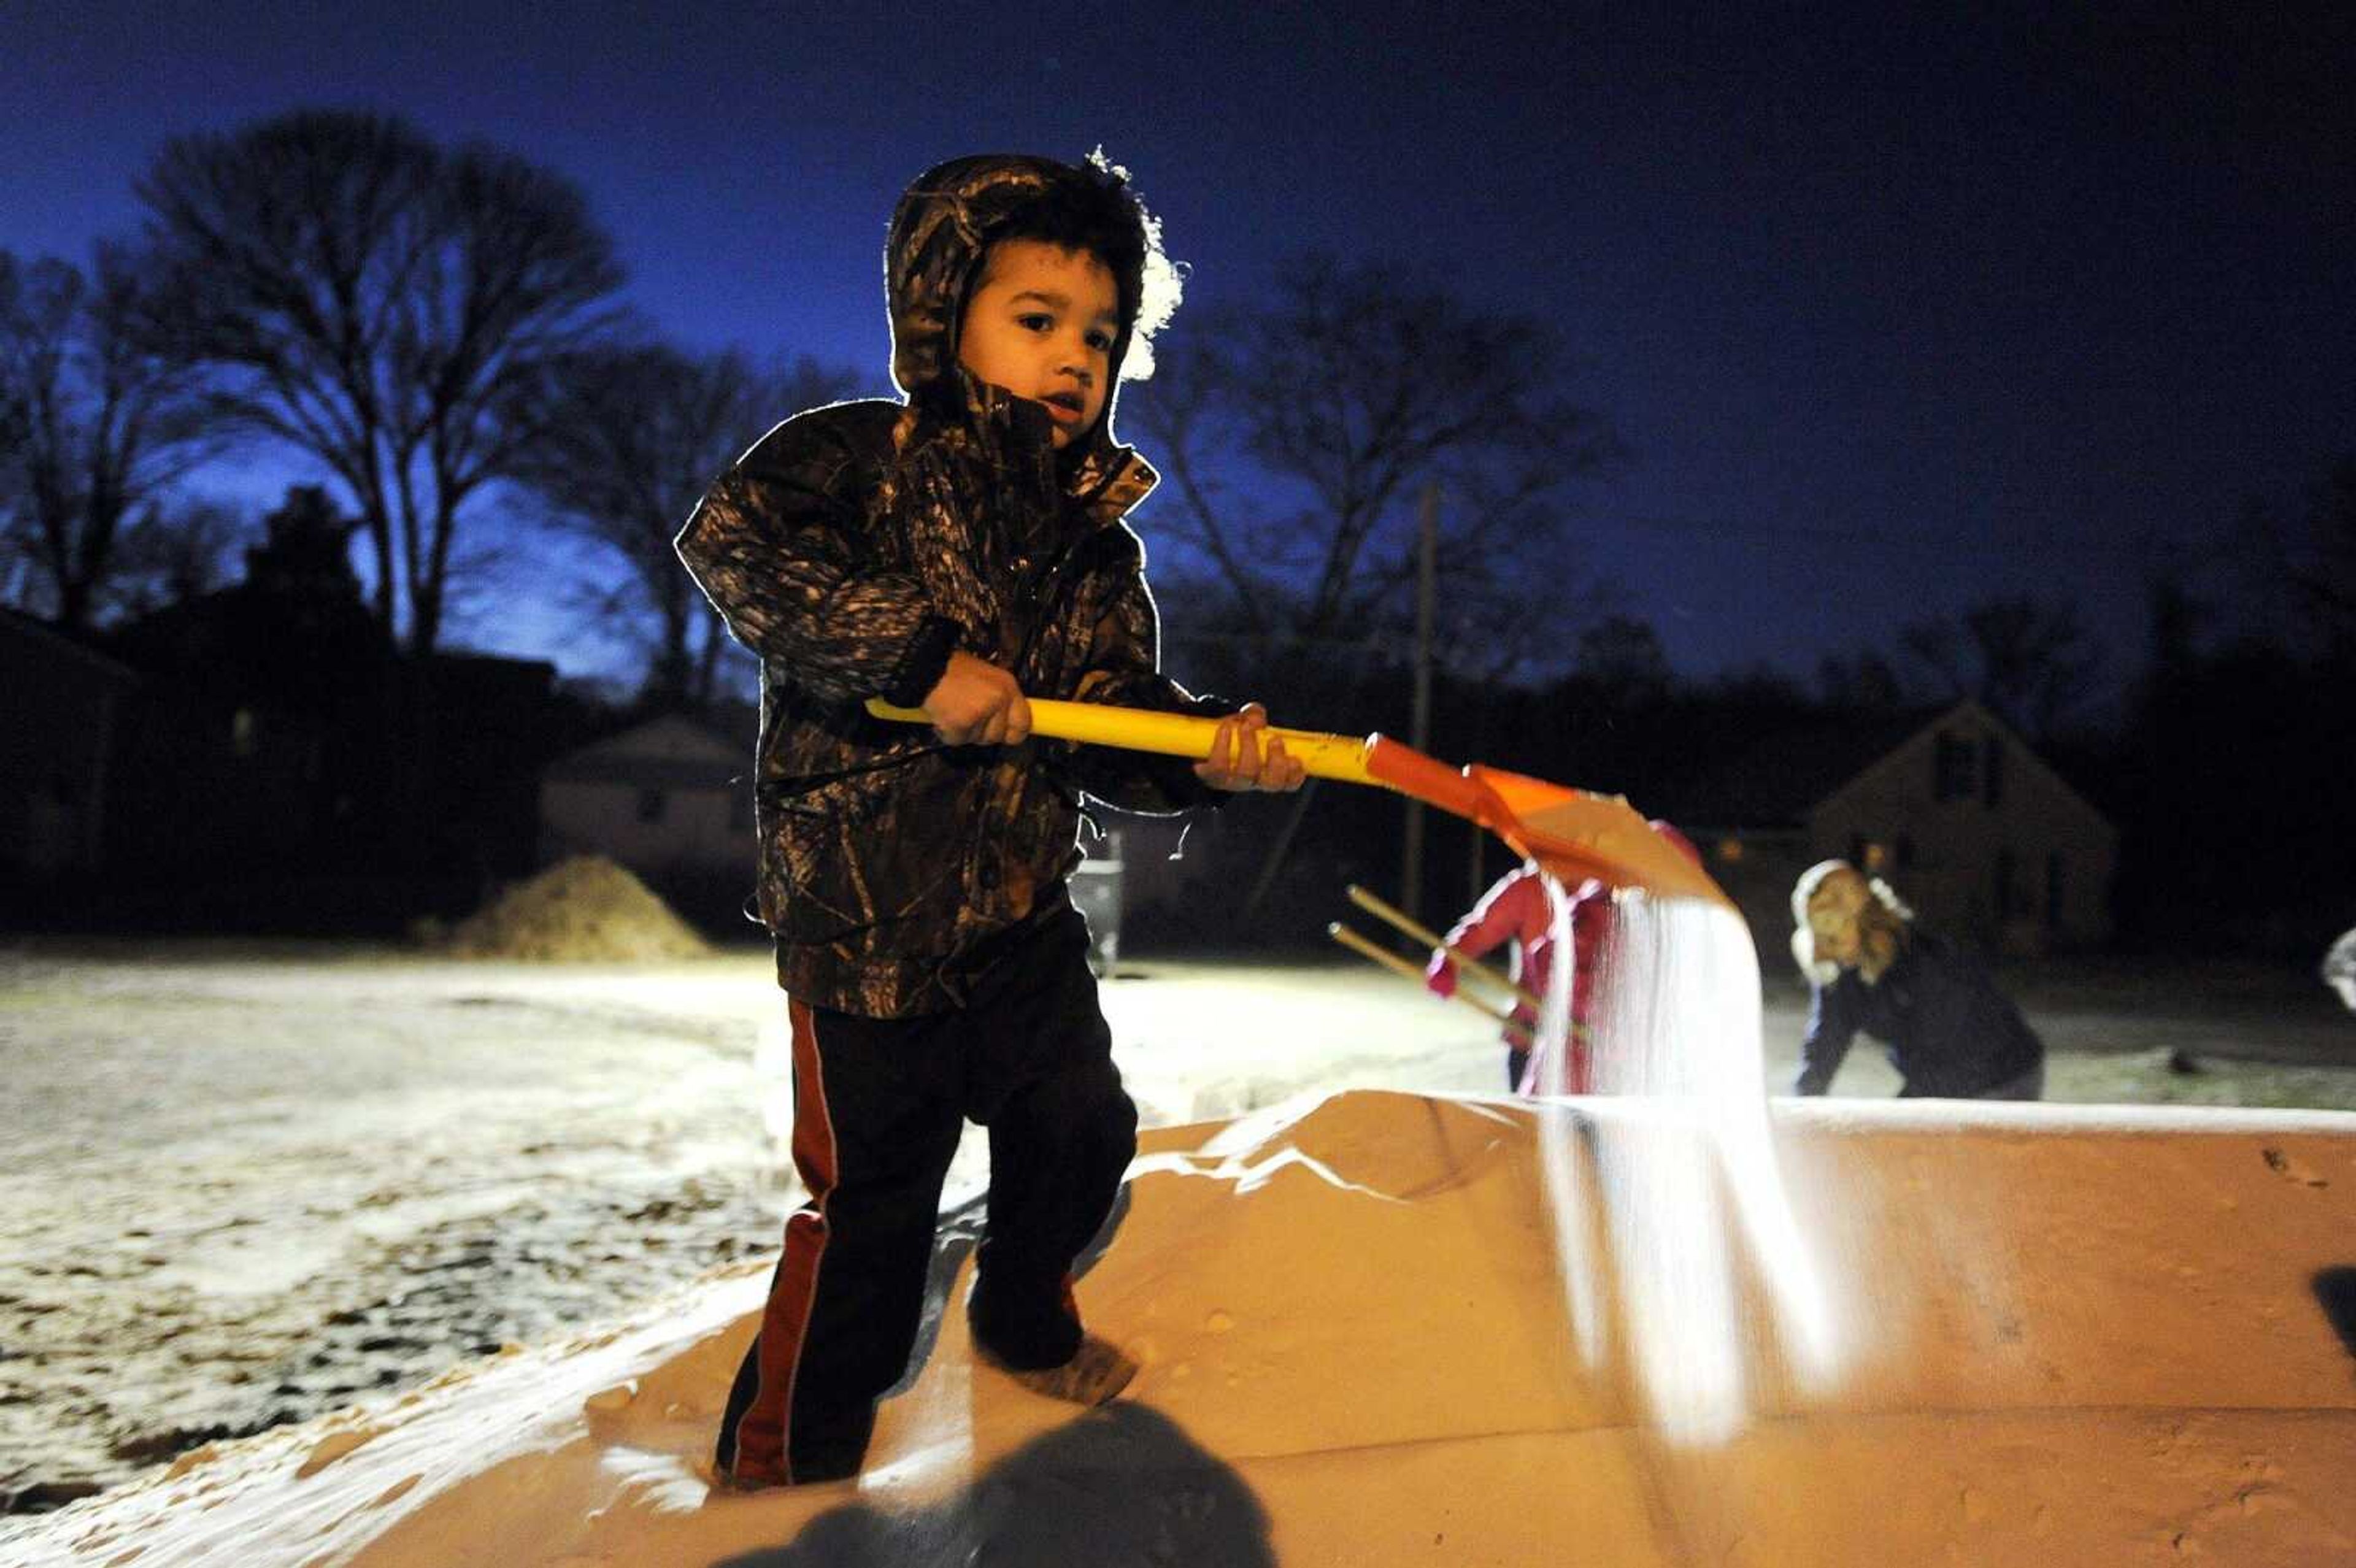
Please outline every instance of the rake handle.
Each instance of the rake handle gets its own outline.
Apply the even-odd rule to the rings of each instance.
[[[1491,985],[1536,1010],[1542,1005],[1538,997],[1501,973],[1450,946],[1442,938],[1360,885],[1353,884],[1345,890],[1352,901],[1415,941],[1442,955],[1452,966]]]
[[[1340,944],[1401,976],[1420,983],[1424,973],[1412,964],[1395,955],[1345,925],[1334,922],[1327,927],[1329,936]],[[1510,1016],[1499,1016],[1475,997],[1461,991],[1448,998],[1472,1008],[1519,1040],[1526,1048],[1532,1040],[1531,1031]]]

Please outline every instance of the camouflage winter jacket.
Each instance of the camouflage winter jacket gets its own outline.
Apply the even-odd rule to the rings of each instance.
[[[678,540],[680,552],[735,635],[764,659],[757,785],[758,912],[777,941],[781,985],[810,1005],[884,1018],[936,1010],[960,999],[963,961],[980,941],[1056,901],[1075,864],[1082,794],[1126,809],[1172,813],[1209,797],[1186,764],[1035,739],[1017,748],[946,747],[928,728],[873,720],[862,706],[873,695],[913,705],[931,688],[953,645],[1011,669],[1029,695],[1216,712],[1156,672],[1156,621],[1136,536],[1119,519],[1151,478],[1133,456],[1060,484],[1042,419],[1037,453],[1020,453],[995,475],[966,432],[932,430],[895,404],[862,401],[817,410],[778,426],[712,488]],[[892,436],[904,421],[915,426],[895,483]],[[996,436],[1012,436],[1005,413],[1033,406],[997,397]]]
[[[1110,438],[1110,407],[1088,435],[1057,453],[1044,407],[980,382],[958,366],[952,340],[963,290],[976,274],[993,195],[1028,178],[1027,161],[994,157],[943,165],[904,200],[888,255],[896,373],[910,402],[855,401],[810,411],[776,427],[712,486],[678,539],[678,551],[734,635],[763,659],[763,709],[757,763],[758,912],[776,940],[781,985],[809,1005],[879,1018],[915,1015],[959,1004],[986,939],[1063,903],[1085,796],[1129,810],[1170,814],[1215,798],[1185,763],[1034,739],[1017,748],[946,747],[928,728],[874,720],[862,706],[872,696],[916,706],[958,649],[1009,668],[1029,695],[1214,714],[1233,707],[1193,696],[1157,672],[1157,615],[1142,577],[1142,545],[1121,518],[1156,481],[1149,466]]]

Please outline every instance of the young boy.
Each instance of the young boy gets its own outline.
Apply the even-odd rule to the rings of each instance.
[[[1116,379],[1175,304],[1176,276],[1120,170],[986,155],[950,161],[922,175],[898,202],[885,246],[894,377],[908,402],[854,401],[808,411],[772,431],[712,486],[677,540],[680,554],[734,635],[762,656],[764,704],[758,753],[759,914],[773,934],[793,1031],[796,1161],[809,1197],[790,1221],[759,1331],[740,1369],[717,1441],[719,1471],[740,1487],[838,1479],[860,1469],[880,1395],[901,1377],[916,1333],[941,1186],[965,1118],[989,1127],[992,1183],[968,1318],[980,1356],[1039,1392],[1093,1404],[1119,1392],[1135,1363],[1082,1328],[1069,1271],[1108,1212],[1134,1146],[1135,1113],[1112,1063],[1080,918],[1067,897],[1083,796],[1129,810],[1174,814],[1231,790],[1298,788],[1303,773],[1265,729],[1265,712],[1195,699],[1158,671],[1157,623],[1137,538],[1121,520],[1155,478],[1109,430]],[[1200,764],[1032,740],[1026,694],[1223,715],[1211,757]],[[874,696],[925,711],[932,729],[877,720],[863,705]]]

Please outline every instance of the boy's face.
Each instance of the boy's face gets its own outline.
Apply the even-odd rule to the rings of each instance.
[[[983,279],[966,309],[958,347],[958,360],[975,377],[1019,397],[1045,403],[1053,420],[1053,445],[1060,450],[1091,428],[1107,403],[1111,350],[1119,328],[1118,289],[1111,272],[1095,256],[1030,240],[1012,240],[992,246],[986,258]]]

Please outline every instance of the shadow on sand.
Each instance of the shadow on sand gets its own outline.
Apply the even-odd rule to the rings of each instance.
[[[965,1568],[969,1564],[1168,1564],[1174,1568],[1274,1568],[1268,1515],[1240,1477],[1160,1413],[1141,1404],[1118,1403],[1084,1413],[1007,1455],[953,1497],[926,1508],[899,1511],[855,1503],[816,1517],[790,1542],[727,1558],[714,1568]],[[934,1352],[963,1261],[978,1244],[986,1224],[986,1200],[977,1198],[943,1216],[934,1253],[919,1333],[896,1395],[912,1386]],[[1129,1212],[1130,1193],[1124,1182],[1103,1225],[1072,1271],[1084,1277],[1108,1247]]]
[[[2327,1319],[2351,1356],[2356,1356],[2356,1267],[2343,1264],[2320,1269],[2313,1277],[2310,1285]]]
[[[814,1518],[790,1543],[724,1558],[716,1568],[960,1568],[978,1563],[1021,1564],[1168,1564],[1174,1568],[1274,1568],[1267,1513],[1240,1477],[1161,1413],[1142,1405],[1119,1404],[1086,1413],[1008,1455],[955,1497],[927,1508],[895,1513],[858,1503]]]

